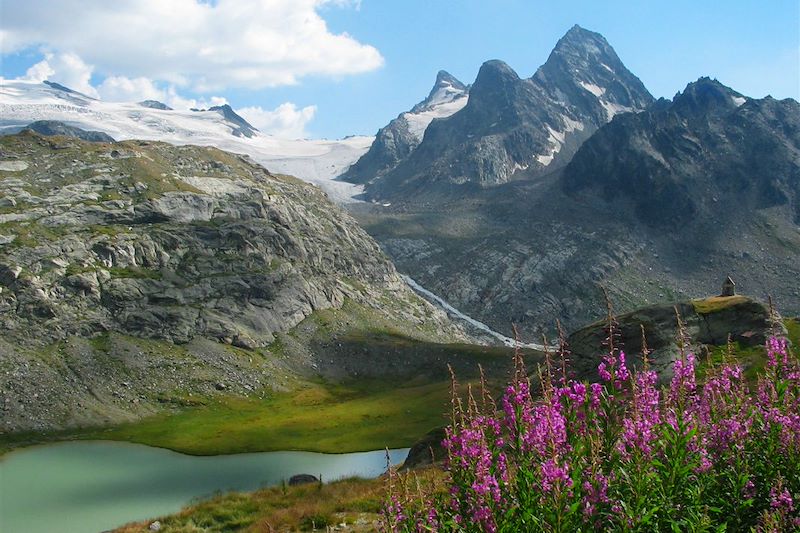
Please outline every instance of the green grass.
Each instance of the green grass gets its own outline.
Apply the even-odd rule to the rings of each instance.
[[[792,318],[784,320],[784,323],[787,329],[788,333],[788,337],[791,342],[793,346],[795,351],[800,350],[800,318]]]
[[[195,503],[176,514],[158,518],[164,533],[207,531],[248,531],[255,532],[278,531],[312,531],[313,526],[318,531],[324,531],[326,525],[346,523],[356,531],[374,531],[373,522],[378,519],[385,500],[385,479],[348,478],[320,485],[313,483],[294,487],[286,486],[264,488],[252,493],[233,493],[220,495],[205,501]],[[443,473],[434,467],[415,471],[413,482],[424,488],[441,486]],[[130,524],[117,529],[115,533],[138,533],[146,530],[153,519]]]
[[[444,414],[448,408],[449,391],[447,381],[397,386],[382,380],[350,385],[310,385],[303,389],[264,400],[233,397],[174,414],[158,415],[139,422],[102,430],[86,431],[79,434],[78,438],[120,440],[167,448],[188,454],[205,455],[281,450],[303,450],[332,453],[339,453],[409,446],[430,429],[445,422]]]
[[[161,279],[162,275],[160,271],[150,269],[135,267],[110,267],[108,270],[112,277],[117,278],[155,279]]]
[[[745,296],[733,296],[727,297],[717,296],[704,299],[692,300],[692,304],[695,311],[699,314],[709,314],[749,301]]]
[[[764,346],[757,346],[747,347],[737,342],[732,344],[732,356],[742,367],[745,378],[751,383],[755,383],[759,372],[763,374],[763,370],[766,364],[766,352]],[[707,356],[701,358],[697,370],[697,379],[699,383],[704,381],[711,367],[717,367],[721,366],[726,357],[728,349],[727,346],[717,346],[712,348]]]

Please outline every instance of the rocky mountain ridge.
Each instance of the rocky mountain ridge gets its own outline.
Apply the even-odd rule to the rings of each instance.
[[[794,100],[756,99],[748,98],[712,79],[702,78],[690,84],[671,101],[662,100],[645,112],[618,117],[584,143],[565,170],[563,184],[567,192],[581,198],[594,198],[598,196],[618,208],[628,204],[642,223],[661,226],[687,223],[691,220],[706,220],[720,223],[742,211],[753,211],[786,206],[795,222],[800,224],[800,104]],[[732,211],[724,207],[736,206]]]
[[[426,201],[431,192],[459,192],[462,185],[471,188],[491,187],[516,179],[532,179],[555,170],[566,164],[581,142],[618,113],[642,110],[654,100],[638,79],[626,69],[612,48],[602,36],[576,25],[559,41],[545,64],[530,78],[521,79],[512,68],[502,61],[492,60],[484,63],[470,89],[469,101],[461,110],[446,118],[432,122],[419,146],[412,150],[391,171],[368,164],[381,159],[375,154],[354,165],[362,182],[369,182],[366,192],[368,198],[380,200]],[[387,153],[383,145],[376,145],[374,152]],[[392,161],[403,155],[396,150]],[[354,179],[351,175],[345,174],[345,179]]]
[[[643,112],[617,115],[585,141],[565,168],[533,179],[522,179],[460,195],[424,197],[389,207],[364,207],[355,214],[401,269],[436,294],[445,295],[452,305],[508,335],[513,322],[533,341],[554,317],[575,328],[602,310],[604,286],[623,311],[665,300],[693,298],[709,292],[727,273],[744,284],[748,293],[764,298],[771,294],[788,313],[800,312],[800,234],[796,207],[800,182],[800,106],[794,100],[752,99],[705,77],[687,86],[673,101],[660,100]],[[514,79],[500,64],[491,67],[505,79]],[[477,98],[474,86],[470,101]]]
[[[435,83],[428,96],[409,111],[402,113],[387,125],[379,130],[371,147],[362,157],[346,170],[341,179],[355,183],[364,184],[374,181],[395,168],[399,163],[410,155],[422,141],[425,132],[432,121],[448,117],[464,107],[468,100],[470,88],[442,69],[437,75]]]

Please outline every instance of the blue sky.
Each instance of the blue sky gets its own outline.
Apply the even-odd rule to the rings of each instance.
[[[35,64],[52,77],[75,82],[109,99],[152,94],[180,102],[215,103],[224,97],[235,109],[245,108],[265,128],[286,126],[291,133],[332,138],[353,134],[372,134],[389,120],[426,96],[439,69],[445,69],[466,83],[472,82],[483,60],[498,58],[507,62],[522,76],[530,76],[543,62],[558,39],[575,23],[604,35],[627,66],[655,96],[670,97],[700,76],[709,75],[749,96],[800,97],[800,3],[794,0],[704,2],[692,1],[543,1],[503,0],[484,1],[406,0],[269,0],[234,0],[224,0],[192,6],[196,0],[171,0],[176,9],[153,8],[157,0],[121,1],[118,7],[130,21],[142,13],[144,30],[128,31],[106,11],[108,2],[68,0],[60,2],[3,0],[0,27],[4,31],[2,77],[22,77]],[[90,27],[70,27],[58,15],[58,9],[76,10]],[[225,7],[226,16],[215,16],[215,25],[202,22],[202,12]],[[163,31],[145,18],[158,9]],[[158,43],[159,54],[151,56],[146,42]],[[175,36],[175,23],[181,24],[183,32]],[[135,42],[142,31],[144,43]]]

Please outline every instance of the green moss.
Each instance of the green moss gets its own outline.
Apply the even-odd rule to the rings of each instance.
[[[9,222],[0,224],[0,234],[7,235],[16,235],[16,239],[7,246],[16,247],[35,247],[46,242],[54,241],[64,236],[67,232],[65,228],[60,226],[51,227],[42,225],[34,221],[21,221],[19,222]]]
[[[788,337],[791,342],[796,354],[800,347],[800,318],[791,318],[789,319],[783,320],[788,332]]]
[[[107,353],[111,352],[111,341],[109,333],[103,333],[89,339],[90,345],[96,350]]]
[[[108,270],[112,277],[119,278],[151,279],[161,279],[162,275],[160,271],[150,269],[135,267],[110,267]]]
[[[720,311],[739,304],[749,301],[748,297],[742,296],[733,296],[727,297],[717,296],[704,299],[694,300],[691,302],[695,311],[699,314],[708,314]]]

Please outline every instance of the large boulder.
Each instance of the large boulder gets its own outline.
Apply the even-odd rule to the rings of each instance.
[[[628,361],[637,366],[641,359],[643,331],[650,352],[648,359],[663,381],[671,377],[673,363],[680,353],[677,341],[677,317],[682,320],[690,349],[700,354],[701,345],[723,345],[729,340],[748,347],[763,345],[774,326],[785,332],[782,325],[772,320],[768,306],[743,296],[715,297],[670,305],[651,306],[618,316],[618,335],[617,340],[629,356]],[[597,366],[602,356],[604,343],[607,337],[606,322],[599,321],[578,330],[569,336],[568,340],[572,354],[572,367],[578,376],[595,378]]]

